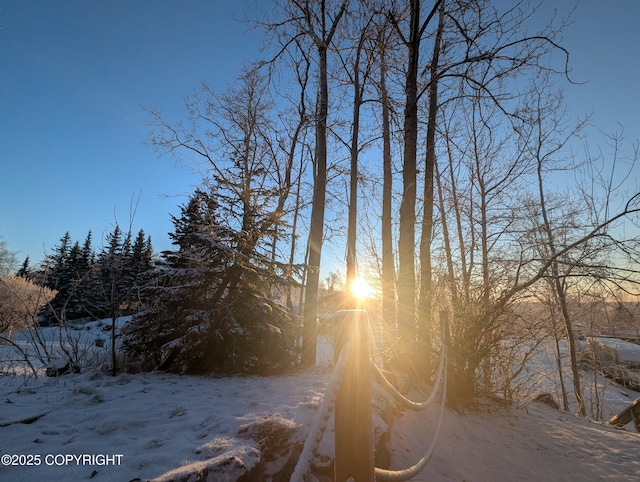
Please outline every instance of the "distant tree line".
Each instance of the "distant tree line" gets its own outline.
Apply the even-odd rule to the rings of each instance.
[[[97,253],[93,246],[92,233],[89,231],[83,242],[73,241],[68,231],[63,235],[51,254],[47,255],[41,266],[36,269],[30,268],[28,256],[16,274],[16,275],[30,280],[53,291],[55,295],[44,309],[40,318],[42,324],[56,324],[84,318],[98,319],[110,317],[113,313],[113,302],[117,302],[117,311],[119,315],[131,314],[143,303],[140,295],[144,277],[148,274],[153,265],[153,250],[151,240],[141,228],[134,240],[131,231],[124,232],[117,224],[106,237],[106,242]]]

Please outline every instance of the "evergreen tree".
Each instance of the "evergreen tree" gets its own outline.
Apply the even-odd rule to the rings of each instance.
[[[92,281],[90,275],[92,264],[91,232],[89,232],[82,246],[78,241],[73,242],[68,230],[54,249],[54,254],[47,260],[49,272],[47,277],[46,286],[57,291],[56,295],[50,304],[45,316],[48,322],[73,320],[93,315],[90,306],[90,300],[92,289]]]
[[[134,271],[138,271],[138,267],[142,264],[143,260],[144,251],[146,246],[145,235],[144,231],[141,229],[138,233],[135,239],[132,247],[131,258],[131,263]]]
[[[111,341],[112,375],[117,375],[116,341],[118,317],[127,314],[127,302],[133,289],[131,280],[129,276],[131,260],[131,232],[123,233],[117,223],[114,229],[106,238],[107,244],[99,255],[95,272],[99,276],[96,285],[96,293],[95,304],[102,316],[110,318],[111,322]]]
[[[53,254],[47,258],[48,273],[45,285],[56,292],[55,297],[49,303],[48,309],[45,313],[45,323],[62,322],[72,318],[72,313],[67,311],[67,307],[73,292],[72,279],[73,281],[73,275],[70,269],[71,262],[72,240],[68,230],[60,240],[58,245],[54,247]]]
[[[220,221],[220,208],[214,193],[197,190],[186,205],[182,205],[180,217],[171,216],[175,231],[169,234],[177,250],[162,252],[162,261],[157,269],[158,285],[149,289],[154,303],[135,315],[131,323],[124,328],[124,346],[126,351],[152,368],[159,367],[194,373],[215,371],[220,373],[239,372],[257,373],[285,368],[293,364],[293,319],[284,307],[268,299],[262,294],[265,282],[258,269],[244,271],[241,281],[232,286],[229,281],[238,271],[238,258],[245,258],[238,248],[238,234]],[[244,266],[248,266],[248,260],[243,259]]]
[[[153,258],[154,252],[152,246],[152,241],[150,236],[148,236],[146,241],[144,255],[145,258],[149,269],[152,268],[153,262]]]
[[[92,308],[95,317],[104,318],[109,317],[119,309],[120,302],[123,296],[122,293],[125,290],[123,278],[123,272],[126,261],[123,255],[123,234],[121,229],[117,223],[113,230],[106,235],[106,243],[98,254],[92,270],[92,292],[90,296]]]
[[[47,259],[48,267],[48,274],[45,285],[58,292],[52,301],[46,317],[49,322],[71,320],[89,316],[97,319],[111,316],[115,312],[119,314],[128,314],[139,305],[139,298],[136,294],[137,286],[141,283],[138,279],[142,273],[149,270],[152,265],[152,251],[150,238],[145,240],[144,231],[140,230],[135,246],[131,244],[131,233],[124,234],[118,225],[107,235],[106,244],[97,257],[92,245],[92,231],[88,232],[82,244],[73,240],[67,231],[54,250],[54,254]],[[28,261],[26,260],[20,273],[28,269]]]
[[[152,258],[153,254],[150,237],[145,237],[144,229],[140,229],[137,235],[132,248],[131,263],[131,270],[138,276],[147,271],[152,267]]]
[[[68,254],[65,264],[65,276],[71,279],[77,279],[83,274],[82,265],[82,251],[80,245],[77,240],[72,246]]]
[[[89,231],[82,245],[77,240],[69,252],[67,264],[67,269],[70,273],[72,281],[72,290],[70,302],[67,306],[66,314],[68,319],[75,319],[89,316],[93,316],[91,301],[94,285],[91,273],[94,261],[94,256],[93,249],[91,245],[92,239],[92,233]]]
[[[86,315],[84,308],[84,302],[81,295],[82,290],[80,286],[86,273],[83,269],[82,252],[79,242],[77,240],[69,251],[65,264],[65,269],[64,278],[67,282],[65,306],[66,319],[77,319]]]
[[[82,263],[81,268],[83,272],[87,272],[91,268],[95,261],[95,254],[92,247],[92,232],[89,230],[82,247]]]
[[[127,295],[125,301],[126,307],[128,311],[135,311],[144,302],[142,288],[147,284],[152,282],[153,274],[151,270],[153,265],[152,260],[153,253],[150,238],[145,238],[144,230],[140,229],[131,248],[129,253],[126,257],[126,261],[123,273],[123,280],[127,286],[126,291]]]
[[[67,231],[60,240],[60,243],[54,249],[54,254],[47,261],[49,268],[49,274],[47,282],[47,286],[52,289],[58,290],[63,289],[67,276],[66,268],[67,258],[71,243],[71,237],[69,231]]]
[[[114,258],[118,255],[123,252],[123,234],[120,227],[117,223],[113,231],[107,235],[106,239],[107,243],[106,249],[103,250],[100,256],[103,260],[112,257]]]
[[[30,275],[30,267],[29,265],[30,261],[29,256],[27,256],[24,261],[20,269],[16,272],[16,276],[22,277],[28,279]]]

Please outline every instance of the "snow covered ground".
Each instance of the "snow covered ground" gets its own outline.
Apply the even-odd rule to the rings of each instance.
[[[640,345],[615,338],[595,337],[593,341],[613,349],[617,354],[618,361],[625,364],[636,366],[640,366]]]
[[[182,465],[204,460],[229,452],[242,452],[243,448],[257,446],[257,441],[241,434],[253,423],[275,417],[284,424],[305,426],[309,424],[323,392],[326,370],[311,371],[280,377],[245,377],[219,378],[179,376],[155,373],[112,377],[97,370],[84,374],[74,374],[53,379],[49,378],[31,379],[25,384],[23,377],[3,377],[0,389],[0,456],[5,457],[9,454],[40,455],[41,465],[21,466],[0,466],[0,481],[27,481],[40,480],[57,481],[88,480],[95,469],[95,480],[114,480],[151,479]],[[117,465],[77,464],[74,460],[67,463],[57,455],[80,454],[120,456]],[[34,417],[41,417],[31,423],[14,423]]]
[[[446,412],[441,437],[432,459],[423,472],[414,480],[483,482],[500,481],[640,481],[640,435],[621,431],[585,420],[562,411],[552,409],[538,402],[532,402],[520,408],[502,408],[492,407],[487,411],[462,415],[451,411]],[[393,461],[400,468],[414,461],[415,453],[433,433],[436,415],[435,408],[431,414],[408,413],[395,422],[393,442],[397,445]]]
[[[83,480],[110,481],[151,480],[179,467],[226,455],[234,455],[250,460],[259,446],[268,460],[267,473],[276,472],[285,462],[278,440],[270,441],[260,427],[276,425],[297,442],[302,442],[315,415],[327,385],[331,371],[325,359],[321,366],[282,376],[262,377],[194,377],[155,373],[111,376],[98,369],[56,378],[4,375],[0,381],[0,481],[76,481]],[[415,480],[463,481],[555,481],[640,480],[640,435],[585,420],[535,402],[508,408],[490,404],[462,413],[446,410],[439,441],[429,465]],[[421,457],[433,438],[439,408],[434,406],[425,412],[398,412],[391,439],[392,468],[406,468]],[[610,412],[623,407],[640,394],[608,384],[602,393],[611,402]],[[331,451],[330,439],[322,442],[321,451]]]

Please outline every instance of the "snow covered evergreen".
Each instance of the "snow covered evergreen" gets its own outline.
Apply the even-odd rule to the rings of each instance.
[[[194,373],[210,372],[229,373],[234,372],[263,373],[288,367],[293,364],[295,355],[293,343],[295,328],[294,318],[286,308],[265,295],[269,286],[279,279],[262,265],[259,253],[243,251],[242,244],[249,233],[235,231],[221,220],[219,204],[214,192],[197,190],[182,208],[180,216],[172,218],[175,229],[170,235],[177,250],[163,252],[156,271],[157,283],[148,287],[145,294],[150,301],[123,330],[123,346],[128,355],[147,368],[170,368],[175,371]]]

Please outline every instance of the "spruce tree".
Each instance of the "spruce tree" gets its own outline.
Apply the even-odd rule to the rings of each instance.
[[[54,247],[53,254],[47,258],[48,272],[45,285],[56,292],[55,296],[50,302],[47,310],[44,315],[44,322],[47,324],[58,322],[66,322],[68,319],[66,309],[72,288],[71,283],[72,275],[69,269],[69,257],[72,245],[72,240],[68,230],[60,240],[58,245]]]
[[[67,295],[65,311],[66,311],[66,318],[71,320],[80,318],[84,316],[83,301],[80,295],[80,291],[79,286],[85,273],[82,267],[82,253],[80,245],[77,240],[69,251],[65,265],[65,278],[68,284],[66,291]]]
[[[81,268],[83,272],[87,272],[92,266],[95,260],[95,254],[92,245],[92,232],[89,230],[82,247],[82,263]]]
[[[148,259],[147,247],[144,230],[140,229],[133,244],[131,256],[131,271],[137,275],[144,272],[150,268],[150,259]]]
[[[16,276],[22,277],[28,279],[30,275],[30,265],[29,267],[30,260],[29,256],[27,256],[24,261],[20,269],[16,272]]]
[[[68,275],[66,268],[67,258],[71,243],[71,237],[69,231],[67,231],[60,240],[59,244],[54,249],[54,254],[48,258],[47,263],[49,267],[49,274],[47,282],[47,286],[52,289],[57,290],[64,289],[63,285]]]
[[[261,373],[289,367],[294,361],[293,340],[294,326],[292,317],[284,307],[266,298],[263,293],[264,282],[259,268],[250,271],[248,258],[238,247],[239,234],[222,221],[220,209],[215,193],[197,190],[182,208],[179,216],[171,216],[175,231],[169,234],[177,250],[164,252],[157,270],[158,286],[148,288],[153,302],[144,310],[135,315],[130,324],[124,328],[124,348],[131,356],[140,360],[150,368],[158,367],[193,373],[212,372],[225,373],[236,372]],[[239,271],[243,273],[233,287],[229,282]],[[243,269],[239,270],[238,258],[242,258]]]
[[[78,241],[73,241],[68,230],[54,249],[54,254],[47,259],[48,271],[46,286],[56,291],[56,294],[45,314],[45,318],[48,322],[65,321],[82,318],[93,315],[92,303],[93,281],[90,275],[93,263],[93,252],[91,246],[91,232],[89,232],[82,246]]]

